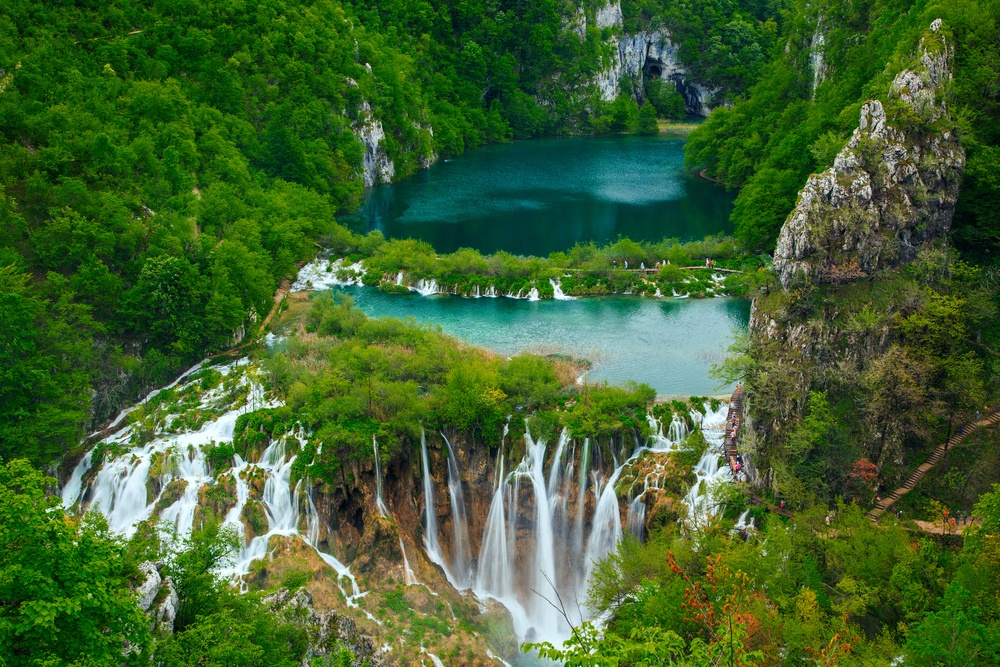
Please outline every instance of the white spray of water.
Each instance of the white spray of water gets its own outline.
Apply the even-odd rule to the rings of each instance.
[[[384,501],[383,494],[383,481],[380,464],[380,457],[376,438],[373,434],[373,446],[375,463],[376,485],[376,505],[380,516],[384,518],[388,516],[388,509]]]

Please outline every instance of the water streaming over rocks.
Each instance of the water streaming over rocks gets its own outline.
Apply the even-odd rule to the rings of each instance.
[[[689,434],[685,419],[676,416],[666,425],[649,416],[652,433],[645,442],[602,444],[561,431],[554,447],[525,429],[523,457],[515,466],[505,460],[505,445],[498,450],[492,476],[492,494],[480,541],[471,538],[460,458],[452,441],[442,433],[446,465],[450,541],[446,550],[442,545],[435,498],[437,490],[426,434],[421,438],[420,473],[422,480],[423,546],[428,559],[440,567],[456,590],[470,588],[480,600],[496,600],[509,610],[519,641],[562,641],[572,631],[566,618],[575,623],[592,615],[582,604],[595,562],[614,552],[625,530],[641,537],[645,523],[647,496],[661,484],[656,468],[618,489],[624,471],[646,453],[669,453]],[[249,412],[280,405],[266,397],[257,369],[246,360],[193,369],[174,387],[183,401],[146,404],[119,432],[105,438],[79,461],[61,492],[64,506],[105,513],[112,530],[131,536],[140,523],[155,516],[182,537],[190,533],[202,511],[201,490],[223,484],[232,505],[225,506],[224,519],[243,538],[243,548],[233,562],[220,571],[242,585],[254,561],[271,557],[272,538],[302,539],[333,569],[348,605],[355,606],[363,595],[349,567],[322,549],[321,519],[311,479],[293,479],[293,465],[310,435],[297,426],[272,440],[254,461],[254,451],[234,454],[229,470],[212,470],[211,448],[232,443],[238,417]],[[692,411],[689,419],[698,424],[709,447],[695,468],[697,479],[686,496],[687,524],[698,528],[713,511],[711,487],[729,476],[728,468],[719,468],[727,405],[714,410]],[[373,437],[375,512],[397,523],[385,501],[378,441]],[[400,532],[398,539],[406,585],[419,585]],[[180,405],[189,405],[195,396],[202,420],[192,424]],[[209,372],[222,378],[210,390],[197,389]],[[248,521],[249,510],[259,505],[263,521]],[[751,528],[743,516],[739,529]]]

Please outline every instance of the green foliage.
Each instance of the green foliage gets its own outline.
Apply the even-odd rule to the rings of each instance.
[[[996,254],[996,202],[1000,192],[1000,182],[996,178],[996,148],[1000,140],[1000,111],[995,90],[984,83],[997,79],[1000,65],[995,56],[1000,40],[1000,27],[994,19],[1000,9],[996,0],[963,0],[959,2],[937,2],[932,0],[898,3],[879,0],[843,7],[843,3],[830,0],[796,8],[785,22],[788,33],[746,98],[737,101],[731,109],[717,109],[690,137],[685,149],[688,163],[741,190],[732,213],[737,238],[749,248],[770,251],[782,223],[794,205],[797,194],[811,172],[825,169],[856,125],[861,102],[882,96],[891,78],[908,63],[919,38],[934,19],[941,18],[950,32],[949,42],[955,50],[955,78],[949,91],[951,111],[962,119],[962,139],[968,151],[968,169],[956,212],[955,236],[964,250],[979,258],[990,258]],[[826,75],[817,79],[809,58],[814,33],[824,34],[822,52]],[[724,59],[710,58],[710,66],[725,68]]]
[[[662,79],[654,79],[646,83],[647,102],[654,108],[657,117],[676,120],[684,118],[686,114],[686,105],[683,97],[672,84]]]
[[[4,555],[0,563],[0,661],[11,666],[49,664],[144,664],[143,652],[149,645],[148,625],[129,586],[140,574],[125,562],[123,545],[112,535],[100,514],[89,515],[82,521],[64,515],[59,497],[48,493],[55,481],[44,477],[22,459],[0,464],[0,550]],[[122,655],[125,640],[139,651]]]
[[[658,134],[659,130],[656,118],[656,111],[648,99],[642,106],[639,111],[637,123],[636,133],[642,135],[653,135]]]
[[[0,321],[4,322],[5,335],[0,343],[0,445],[0,458],[26,457],[37,465],[54,463],[68,442],[74,442],[80,437],[88,405],[88,382],[95,356],[87,338],[100,330],[90,316],[90,308],[72,302],[73,296],[62,278],[54,275],[53,283],[60,286],[50,298],[29,284],[29,276],[13,265],[0,266]]]

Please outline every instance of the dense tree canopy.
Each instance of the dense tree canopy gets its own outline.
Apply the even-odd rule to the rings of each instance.
[[[15,450],[47,464],[75,441],[83,426],[104,423],[121,405],[206,353],[227,348],[265,316],[278,285],[321,245],[341,253],[364,244],[335,223],[335,213],[355,207],[363,191],[360,128],[377,118],[386,132],[383,146],[401,178],[436,156],[448,156],[488,142],[561,133],[655,131],[656,121],[648,106],[641,115],[630,82],[613,102],[602,102],[594,83],[598,70],[609,67],[615,28],[596,29],[596,5],[584,3],[587,29],[577,34],[567,21],[572,9],[558,0],[532,2],[388,0],[376,3],[323,0],[114,2],[97,4],[16,0],[0,9],[0,254],[2,300],[18,332],[8,339],[0,401],[11,401],[10,419],[0,425],[0,453]],[[760,74],[757,54],[768,52],[782,3],[774,2],[694,4],[673,1],[624,6],[628,31],[667,26],[682,46],[694,76],[738,95]],[[659,116],[683,115],[682,98],[670,83],[650,87],[649,98]]]

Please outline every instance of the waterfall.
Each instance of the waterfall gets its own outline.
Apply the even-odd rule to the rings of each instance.
[[[421,447],[423,470],[423,483],[425,510],[424,543],[427,554],[430,560],[444,569],[447,574],[448,571],[447,564],[441,553],[438,538],[438,533],[433,486],[429,468],[429,458],[427,453],[426,436],[422,431],[421,440]]]
[[[343,259],[339,258],[332,262],[327,258],[318,258],[300,269],[296,279],[292,286],[291,291],[296,292],[327,289],[333,286],[346,286],[362,284],[362,278],[366,271],[363,262],[359,261],[349,266],[344,266]]]
[[[704,417],[695,412],[701,419],[702,434],[708,444],[706,451],[694,468],[696,479],[685,498],[685,504],[688,509],[688,522],[695,526],[702,526],[707,522],[711,514],[717,509],[711,497],[711,488],[716,484],[725,482],[731,476],[727,466],[719,466],[719,459],[724,456],[723,445],[725,433],[725,422],[728,410],[728,403],[722,403],[717,411],[712,411],[707,405]]]
[[[490,285],[483,294],[484,297],[493,298],[497,298],[496,288],[492,285]]]
[[[404,574],[405,584],[409,586],[412,585],[420,585],[420,583],[417,579],[415,574],[410,565],[407,557],[405,547],[402,538],[400,537],[399,542],[404,564]]]
[[[376,503],[377,509],[381,517],[386,518],[389,513],[383,498],[383,480],[380,467],[380,459],[377,442],[373,434],[373,445],[375,464],[376,486]]]
[[[529,292],[528,299],[530,301],[540,301],[539,291],[536,287],[532,287]]]
[[[588,474],[587,475],[590,465],[590,438],[585,438],[581,448],[580,459],[580,466],[578,477],[577,511],[573,536],[573,553],[581,554],[583,547],[583,527]]]
[[[402,286],[403,284],[404,273],[401,269],[397,275],[395,283],[396,286]]]
[[[466,588],[469,584],[472,572],[472,563],[471,559],[467,517],[461,478],[459,473],[457,459],[448,438],[442,433],[448,452],[448,478],[449,494],[454,540],[451,567],[451,571],[456,578],[459,590]]]
[[[418,281],[416,286],[410,288],[422,296],[430,296],[439,293],[439,289],[435,279],[426,280],[422,278]]]
[[[576,297],[566,295],[561,288],[561,284],[559,280],[549,279],[549,281],[553,289],[553,298],[556,300],[575,300]]]
[[[83,477],[89,470],[92,463],[92,451],[88,451],[81,459],[78,463],[66,484],[61,493],[64,509],[69,510],[78,503],[83,495],[82,490],[82,481]]]
[[[617,496],[615,492],[615,485],[624,466],[617,466],[611,477],[600,492],[592,523],[591,532],[586,551],[584,565],[583,589],[580,593],[585,593],[592,574],[593,567],[597,561],[605,558],[616,548],[622,537],[622,525]]]
[[[513,596],[513,553],[508,547],[508,540],[505,511],[505,495],[507,486],[504,474],[504,463],[502,453],[499,460],[495,489],[484,531],[479,558],[475,589],[479,597],[492,596],[502,600]]]
[[[733,532],[743,532],[748,533],[754,530],[754,519],[750,517],[748,522],[749,509],[743,511],[738,518],[736,523],[733,528]]]
[[[642,539],[645,525],[646,506],[643,500],[644,491],[639,494],[630,502],[629,509],[626,521],[626,529],[634,536],[638,539]]]
[[[525,436],[526,450],[523,469],[519,473],[527,475],[531,483],[535,498],[535,533],[536,541],[535,564],[535,592],[541,599],[535,601],[535,616],[541,616],[542,607],[550,607],[549,603],[556,604],[556,591],[557,581],[555,567],[554,542],[551,512],[543,469],[545,448],[546,444],[544,440],[534,441],[526,428]]]

